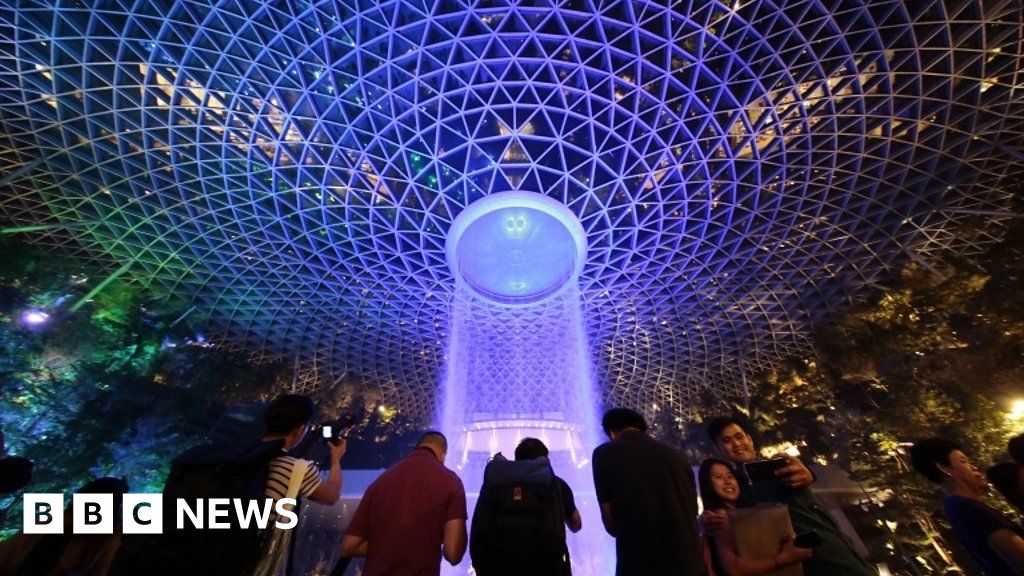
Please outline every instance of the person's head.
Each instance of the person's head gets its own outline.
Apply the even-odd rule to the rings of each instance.
[[[914,469],[934,483],[940,484],[947,493],[953,492],[978,496],[985,492],[986,479],[956,444],[943,438],[929,438],[914,443],[910,450],[911,463]]]
[[[129,492],[130,486],[125,478],[111,477],[101,477],[88,482],[76,491],[77,494],[112,494],[117,516],[120,516],[122,509],[122,497]]]
[[[33,462],[27,458],[14,456],[8,457],[0,458],[0,497],[20,490],[26,486],[31,482],[34,466]]]
[[[265,415],[265,437],[271,439],[281,439],[285,440],[284,449],[290,449],[299,443],[311,427],[315,413],[315,406],[309,398],[301,395],[291,394],[287,394],[276,397],[270,404]]]
[[[643,416],[637,412],[626,408],[614,408],[607,411],[604,415],[602,421],[602,426],[606,435],[613,440],[618,438],[621,433],[628,430],[635,430],[643,432],[647,432],[647,424]]]
[[[1020,434],[1010,439],[1008,443],[1008,451],[1013,460],[1020,464],[1024,465],[1024,434]]]
[[[516,461],[529,460],[549,456],[549,451],[545,444],[540,439],[528,437],[523,439],[517,446],[514,453]]]
[[[718,448],[726,459],[737,464],[750,462],[756,459],[758,455],[754,447],[753,439],[747,432],[743,422],[736,418],[724,416],[711,419],[706,426],[709,437]]]
[[[447,455],[448,445],[446,437],[441,432],[432,430],[423,433],[417,442],[417,448],[423,447],[431,450],[439,461],[443,463]]]
[[[1020,511],[1024,512],[1024,466],[1016,462],[1005,462],[996,465],[986,470],[986,477],[995,489],[1012,505]]]
[[[740,495],[740,486],[729,463],[723,460],[715,458],[710,458],[701,463],[698,473],[698,479],[701,499],[706,510],[716,510],[735,507]]]
[[[125,478],[111,477],[101,477],[89,481],[75,492],[79,494],[112,494],[119,497],[123,495],[129,491],[129,484]]]

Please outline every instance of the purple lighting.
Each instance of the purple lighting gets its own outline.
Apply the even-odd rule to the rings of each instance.
[[[471,205],[455,219],[446,243],[448,261],[458,280],[476,293],[494,302],[505,305],[536,303],[557,294],[579,275],[586,256],[586,236],[575,215],[562,204],[552,199],[533,192],[504,192],[489,196]]]
[[[464,296],[519,309],[557,301],[574,289],[599,395],[621,405],[692,418],[701,404],[745,400],[745,377],[811,354],[812,333],[910,263],[937,269],[947,253],[969,258],[1000,239],[1014,216],[1024,130],[1020,64],[1024,54],[1020,2],[909,0],[512,1],[315,0],[277,3],[252,0],[163,0],[151,2],[6,2],[0,56],[11,68],[0,76],[4,230],[106,265],[123,262],[122,278],[146,290],[145,298],[189,301],[189,319],[215,343],[295,362],[295,389],[310,392],[352,377],[380,390],[388,404],[409,417],[428,418],[445,369],[446,344],[457,329],[450,303]],[[535,191],[575,215],[575,228],[537,207],[477,219],[461,216],[508,191]],[[502,345],[502,366],[524,349]],[[455,251],[456,218],[468,224]],[[546,337],[536,322],[522,330]]]
[[[463,479],[472,502],[481,485],[484,466],[494,453],[513,454],[516,445],[525,437],[535,437],[547,444],[554,469],[574,487],[577,505],[586,517],[599,517],[588,457],[598,441],[596,390],[579,289],[579,276],[587,257],[587,238],[579,219],[564,203],[537,193],[520,191],[491,194],[469,205],[455,219],[446,239],[447,261],[457,283],[449,315],[451,328],[438,417],[440,427],[449,435],[453,467]],[[613,545],[597,523],[589,523],[582,531],[567,538],[575,575],[608,576],[614,566],[608,558]],[[446,576],[466,575],[468,566],[444,570]]]
[[[43,311],[35,309],[31,309],[23,312],[21,316],[21,322],[26,325],[31,326],[38,326],[44,324],[49,320],[50,316],[49,314]]]

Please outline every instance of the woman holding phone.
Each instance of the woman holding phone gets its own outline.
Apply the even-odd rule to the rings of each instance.
[[[709,572],[715,576],[757,576],[771,573],[787,566],[798,564],[812,556],[811,549],[797,547],[792,537],[782,543],[777,553],[769,557],[750,558],[740,556],[735,533],[729,520],[727,511],[739,507],[740,488],[731,466],[725,461],[712,458],[701,463],[698,475],[700,493],[704,508],[701,520],[710,553]]]

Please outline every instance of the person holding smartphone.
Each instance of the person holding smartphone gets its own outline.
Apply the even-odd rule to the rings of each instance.
[[[804,560],[802,564],[805,576],[876,576],[877,572],[851,546],[830,516],[823,510],[810,489],[815,477],[799,459],[788,455],[783,456],[785,463],[775,462],[761,463],[753,442],[740,420],[729,417],[717,417],[708,422],[706,430],[720,452],[731,465],[740,485],[742,499],[751,505],[766,503],[782,503],[788,505],[793,529],[798,534],[815,533],[820,543],[815,549],[813,556]],[[712,519],[711,529],[718,528]],[[752,470],[751,478],[745,470]]]
[[[771,573],[783,567],[797,564],[812,557],[813,553],[811,549],[796,546],[794,535],[780,544],[778,552],[770,557],[748,558],[740,555],[735,533],[727,512],[737,508],[740,500],[740,487],[729,462],[711,457],[701,464],[698,474],[699,489],[704,508],[700,519],[709,545],[711,572],[716,576],[759,576]]]

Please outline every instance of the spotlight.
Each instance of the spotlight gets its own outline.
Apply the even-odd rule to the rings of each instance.
[[[46,323],[50,317],[49,313],[36,309],[25,310],[21,315],[21,322],[26,325],[31,326],[39,326]]]
[[[1010,410],[1008,414],[1008,418],[1015,421],[1019,421],[1024,420],[1024,399],[1015,399],[1011,404]]]

